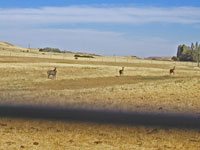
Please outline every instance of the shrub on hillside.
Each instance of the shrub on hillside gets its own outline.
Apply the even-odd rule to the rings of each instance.
[[[171,60],[176,61],[178,61],[178,58],[175,56],[174,55],[171,59]]]
[[[76,54],[74,55],[75,59],[78,59],[78,57],[89,58],[94,58],[94,56],[88,55],[82,55]]]
[[[57,48],[53,48],[48,47],[44,48],[40,48],[39,51],[42,52],[53,52],[59,53],[63,52],[59,49]]]

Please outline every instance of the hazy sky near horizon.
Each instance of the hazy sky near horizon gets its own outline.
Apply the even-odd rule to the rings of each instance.
[[[141,57],[154,56],[169,56],[176,55],[177,46],[184,43],[189,45],[193,42],[200,41],[200,1],[198,0],[141,0],[89,0],[85,1],[81,0],[47,0],[43,1],[35,0],[0,0],[0,41],[5,41],[26,47],[30,44],[33,48],[48,47],[55,47],[64,50],[80,51],[105,55],[136,55]]]

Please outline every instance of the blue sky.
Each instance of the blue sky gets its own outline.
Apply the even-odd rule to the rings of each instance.
[[[73,0],[47,0],[43,1],[29,0],[4,0],[0,2],[0,41],[7,41],[22,46],[26,46],[30,43],[32,47],[38,48],[47,46],[52,47],[56,47],[64,50],[81,51],[106,55],[135,55],[143,57],[152,56],[169,56],[176,55],[177,46],[184,43],[189,45],[192,42],[200,41],[200,0],[167,0],[125,0],[121,1],[117,0],[89,0],[85,1]]]
[[[79,5],[100,5],[104,4],[111,5],[129,5],[152,6],[162,6],[166,7],[177,6],[195,6],[199,7],[200,5],[200,4],[199,0],[47,0],[43,1],[39,0],[3,0],[1,1],[0,2],[0,6],[5,7],[21,7],[19,8],[26,7],[34,7],[53,6],[60,6]]]

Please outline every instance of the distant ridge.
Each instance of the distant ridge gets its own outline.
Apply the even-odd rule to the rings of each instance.
[[[0,41],[0,45],[10,46],[14,46],[14,45],[8,42],[6,42]]]
[[[12,51],[19,52],[39,52],[40,48],[36,49],[38,48],[25,48],[18,46],[15,45],[8,42],[2,41],[0,41],[0,50],[6,51],[10,51],[14,52]],[[66,50],[63,50],[58,53],[66,53],[74,55],[79,54],[77,55],[81,55],[96,56],[100,56],[102,55],[93,54],[85,52],[78,52]],[[55,53],[56,55],[56,52],[52,52]],[[41,52],[43,53],[42,50]]]
[[[3,41],[0,41],[0,50],[10,50],[14,51],[15,50],[27,50],[27,48],[25,48],[11,44],[11,43]]]

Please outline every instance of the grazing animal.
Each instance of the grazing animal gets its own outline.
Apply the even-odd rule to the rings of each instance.
[[[175,73],[174,69],[175,71],[175,65],[173,68],[169,70],[170,75],[172,74],[176,74]]]
[[[52,70],[48,70],[47,73],[49,79],[51,75],[52,76],[54,80],[56,78],[56,74],[57,72],[56,67]]]
[[[124,67],[121,67],[123,68],[119,70],[119,74],[120,76],[124,74]]]

